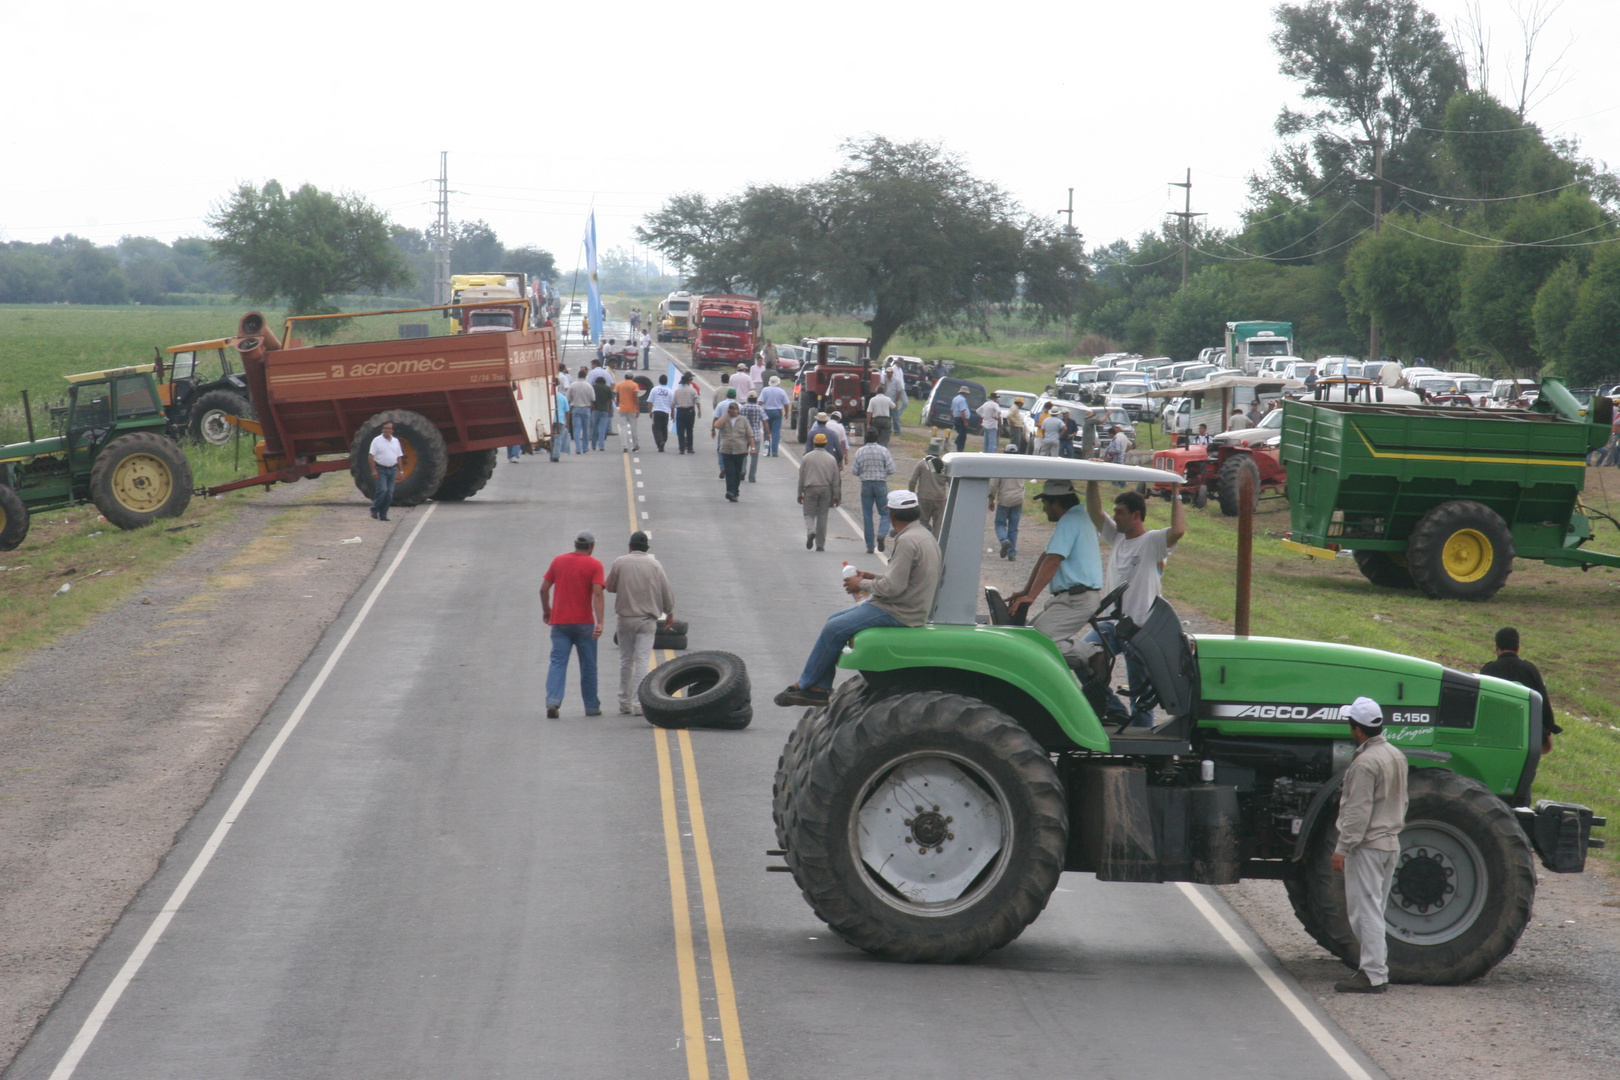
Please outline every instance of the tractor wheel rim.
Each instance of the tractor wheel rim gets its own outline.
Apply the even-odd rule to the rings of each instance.
[[[1466,583],[1479,580],[1488,573],[1494,560],[1494,548],[1489,538],[1475,529],[1462,529],[1448,537],[1442,552],[1443,565],[1447,575],[1456,581]]]
[[[1481,851],[1468,836],[1451,825],[1436,821],[1418,821],[1409,823],[1400,836],[1401,846],[1385,916],[1389,931],[1399,939],[1421,946],[1438,945],[1456,938],[1473,926],[1484,906],[1487,894],[1487,869]]]
[[[163,506],[169,498],[173,487],[172,474],[166,463],[151,454],[133,454],[118,463],[112,475],[112,493],[124,508],[141,513],[151,512]]]
[[[964,757],[936,750],[901,755],[875,771],[856,801],[850,815],[849,840],[859,874],[871,892],[888,905],[906,913],[928,917],[945,917],[973,906],[995,887],[1005,873],[1013,846],[1014,828],[1005,793],[995,779]]]
[[[396,483],[407,478],[414,472],[418,458],[414,445],[408,440],[400,439],[401,447],[401,457],[397,464]]]
[[[204,413],[199,423],[199,431],[204,442],[214,445],[221,445],[229,441],[234,427],[227,419],[228,414],[223,409],[213,409]]]

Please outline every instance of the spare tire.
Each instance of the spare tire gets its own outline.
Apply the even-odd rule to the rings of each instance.
[[[668,632],[660,632],[654,636],[653,648],[658,650],[685,651],[688,647],[688,635]]]
[[[722,722],[750,702],[750,686],[745,664],[740,657],[721,651],[704,651],[689,654],[656,667],[641,682],[638,694],[645,718],[655,726],[674,728],[706,724],[718,720]]]

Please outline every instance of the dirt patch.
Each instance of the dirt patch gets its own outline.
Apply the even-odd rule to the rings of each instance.
[[[0,681],[0,965],[0,1069],[4,1068],[168,851],[176,835],[200,807],[237,749],[373,567],[389,535],[411,512],[399,512],[389,524],[370,520],[346,475],[277,488],[241,507],[234,521],[214,531],[126,601],[21,663]]]

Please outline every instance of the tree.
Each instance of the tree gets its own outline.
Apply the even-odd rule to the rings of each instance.
[[[1545,281],[1537,293],[1532,312],[1536,341],[1536,350],[1550,372],[1563,372],[1570,359],[1568,348],[1569,332],[1580,296],[1581,269],[1576,259],[1568,258]]]
[[[555,283],[557,279],[557,271],[554,257],[549,251],[533,246],[525,246],[506,250],[501,269],[525,272],[532,281],[539,280]]]
[[[223,204],[217,205],[206,221],[214,231],[215,256],[234,270],[242,296],[263,302],[285,297],[290,314],[325,314],[338,310],[326,298],[361,291],[378,291],[410,285],[411,277],[406,261],[394,245],[387,216],[356,194],[332,195],[306,183],[290,195],[273,179],[261,189],[245,183]]]
[[[1576,386],[1590,385],[1601,380],[1612,380],[1620,369],[1620,242],[1599,247],[1575,300],[1566,338],[1565,354],[1558,365],[1559,374]]]
[[[1455,233],[1440,223],[1403,213],[1387,218],[1382,235],[1366,237],[1352,249],[1346,264],[1342,289],[1352,311],[1379,320],[1390,352],[1439,359],[1454,349],[1456,334],[1451,318],[1458,301],[1462,249],[1448,242]]]
[[[457,222],[451,228],[451,274],[474,274],[505,269],[504,262],[506,250],[495,232],[487,223],[480,219],[472,222]]]

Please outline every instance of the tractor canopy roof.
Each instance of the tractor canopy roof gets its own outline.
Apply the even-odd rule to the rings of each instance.
[[[1067,479],[1077,483],[1092,481],[1105,481],[1129,483],[1183,483],[1183,477],[1163,470],[1091,460],[993,453],[949,453],[943,458],[947,475],[954,479],[982,478],[987,479],[1008,477],[1029,480]]]

